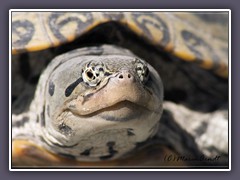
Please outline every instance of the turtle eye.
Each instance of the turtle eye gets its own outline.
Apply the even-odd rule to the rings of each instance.
[[[105,68],[104,64],[98,64],[92,63],[88,63],[82,71],[82,77],[84,82],[88,85],[92,87],[96,86],[100,83],[104,76]]]
[[[141,82],[145,83],[148,79],[149,75],[149,70],[147,66],[147,63],[142,60],[138,59],[136,59],[135,64],[135,69],[138,76],[141,81]]]

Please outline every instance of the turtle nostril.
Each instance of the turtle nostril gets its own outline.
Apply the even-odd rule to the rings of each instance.
[[[131,76],[132,75],[128,74],[128,78],[131,78]]]
[[[123,79],[123,76],[122,73],[119,77],[119,79]]]

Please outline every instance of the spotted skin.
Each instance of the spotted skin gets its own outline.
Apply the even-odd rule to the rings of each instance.
[[[100,160],[106,160],[111,158],[117,153],[119,152],[115,150],[114,149],[115,142],[109,142],[106,144],[108,148],[109,155],[103,156],[100,157]]]
[[[79,155],[88,156],[89,156],[91,152],[91,150],[94,148],[92,147],[90,148],[85,150]]]
[[[67,87],[65,91],[65,95],[66,97],[70,96],[73,91],[77,85],[83,81],[81,76],[79,79],[78,79]]]
[[[21,127],[22,126],[29,121],[29,117],[27,116],[23,116],[23,118],[21,120],[17,121],[12,124],[12,127]]]
[[[64,157],[73,157],[77,160],[82,161],[98,161],[116,159],[122,157],[136,147],[136,142],[142,142],[152,137],[153,133],[151,130],[152,126],[157,126],[159,120],[162,112],[163,89],[160,77],[156,71],[147,63],[129,51],[115,46],[105,45],[92,47],[93,51],[101,54],[101,56],[90,53],[92,48],[88,48],[88,54],[86,54],[86,48],[78,49],[55,58],[49,65],[43,73],[40,78],[35,95],[35,98],[31,104],[29,114],[29,119],[39,119],[28,123],[35,128],[29,128],[24,126],[20,133],[17,129],[13,129],[14,133],[13,140],[19,139],[20,134],[22,139],[32,139],[35,143],[51,152]]]
[[[135,135],[133,131],[133,129],[128,129],[127,132],[128,136],[134,136]]]
[[[54,95],[55,86],[53,82],[51,80],[49,83],[49,91],[48,91],[51,97],[52,96]]]

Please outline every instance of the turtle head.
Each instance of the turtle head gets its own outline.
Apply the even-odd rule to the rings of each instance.
[[[55,152],[63,154],[63,153],[78,157],[82,160],[112,158],[118,157],[132,149],[139,143],[144,141],[155,134],[162,111],[163,89],[161,80],[157,72],[148,64],[143,60],[135,56],[113,55],[92,56],[80,56],[72,58],[56,67],[49,75],[47,83],[45,86],[45,125],[42,132],[42,136],[48,147]]]

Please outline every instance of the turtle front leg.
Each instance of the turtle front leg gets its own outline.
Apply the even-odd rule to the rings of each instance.
[[[164,110],[162,118],[160,122],[159,130],[156,136],[165,142],[171,147],[185,157],[191,159],[195,158],[200,161],[196,163],[213,163],[217,165],[226,165],[228,162],[228,109],[221,109],[211,112],[205,113],[196,111],[189,109],[182,105],[169,102],[165,102],[163,106]]]
[[[52,161],[54,160],[54,156],[52,155],[41,147],[37,145],[36,144],[37,138],[35,137],[38,130],[37,123],[33,123],[37,121],[37,116],[29,112],[26,112],[19,115],[12,114],[12,144],[11,149],[12,155],[12,165],[13,167],[18,166],[34,166],[39,165],[46,164],[46,160],[52,159],[51,160],[51,161],[47,161],[47,164]]]
[[[11,130],[12,144],[16,141],[21,140],[28,141],[26,142],[31,142],[35,144],[39,142],[39,140],[38,136],[40,132],[40,130],[39,123],[36,123],[36,121],[38,121],[37,115],[33,113],[29,112],[25,112],[23,113],[18,115],[12,114],[12,128]],[[13,145],[12,150],[14,153],[14,147]]]
[[[33,121],[36,121],[36,117],[31,113],[25,112],[27,113],[23,113],[19,115],[12,114],[12,139],[18,138],[21,137],[26,139],[34,137],[33,132],[34,131],[32,125]]]

